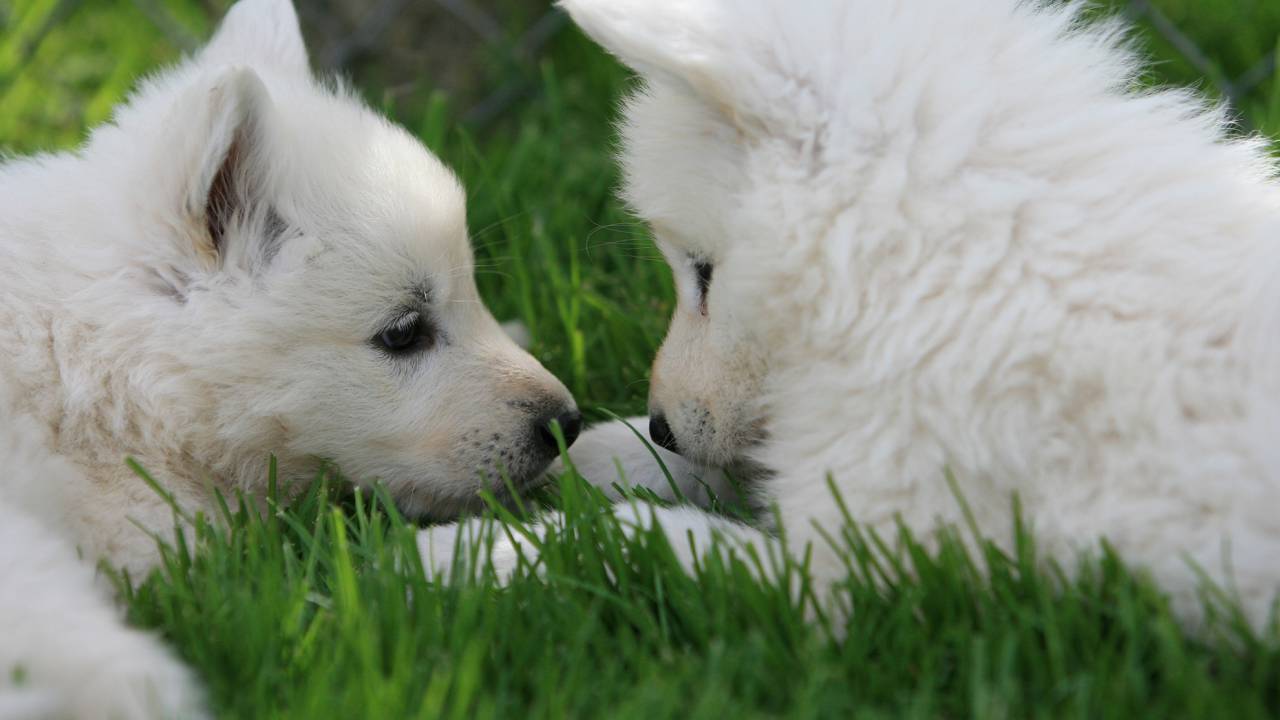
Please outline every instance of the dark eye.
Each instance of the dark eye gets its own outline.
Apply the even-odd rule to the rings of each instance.
[[[429,346],[431,338],[430,332],[426,322],[420,313],[416,311],[410,311],[400,316],[374,338],[374,343],[381,348],[393,354],[402,354]]]
[[[708,294],[712,279],[714,266],[710,263],[705,261],[695,261],[694,267],[697,279],[700,312],[705,315],[707,311],[706,307]]]

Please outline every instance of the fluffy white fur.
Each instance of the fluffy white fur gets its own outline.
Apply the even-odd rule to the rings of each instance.
[[[148,80],[78,152],[13,160],[0,166],[0,556],[0,717],[140,718],[198,716],[202,704],[191,676],[153,638],[124,627],[92,568],[101,559],[140,578],[158,559],[152,533],[172,533],[172,509],[123,463],[134,456],[190,512],[212,512],[214,491],[263,496],[270,454],[275,454],[284,482],[309,480],[324,461],[336,462],[350,477],[383,481],[406,514],[447,519],[479,505],[479,490],[504,491],[500,468],[516,483],[537,481],[556,454],[541,432],[552,418],[573,423],[578,414],[566,389],[504,333],[482,304],[474,285],[462,190],[452,173],[408,134],[367,109],[350,92],[313,79],[294,12],[288,0],[245,0],[233,7],[216,36],[197,56]],[[386,330],[408,327],[409,348],[398,353],[379,345]]]
[[[767,495],[778,504],[794,552],[811,544],[820,581],[843,575],[840,561],[815,528],[835,532],[842,521],[824,480],[830,473],[856,520],[884,533],[899,516],[925,540],[961,514],[943,471],[953,471],[984,532],[1007,542],[1015,492],[1042,545],[1069,568],[1104,537],[1130,562],[1154,574],[1189,623],[1200,617],[1198,568],[1237,597],[1254,624],[1267,620],[1280,580],[1280,406],[1280,189],[1261,139],[1229,139],[1225,116],[1185,92],[1136,90],[1137,61],[1122,47],[1122,27],[1082,22],[1079,7],[1001,0],[797,0],[562,0],[577,24],[642,75],[645,85],[627,102],[622,129],[627,200],[651,226],[676,275],[680,303],[653,372],[651,411],[664,416],[682,453],[705,463],[747,461],[768,470]],[[698,543],[725,529],[741,541],[766,539],[708,516],[696,534]],[[694,275],[698,262],[714,267],[705,299]],[[685,545],[687,510],[671,538]]]
[[[0,486],[0,638],[0,718],[121,718],[150,717],[156,709],[173,716],[200,717],[199,694],[191,676],[155,639],[123,627],[104,587],[94,578],[94,570],[77,552],[67,532],[73,506],[66,501],[89,490],[86,477],[65,460],[49,455],[42,429],[29,418],[8,415],[0,435],[0,460],[6,476]],[[4,389],[0,387],[0,407],[5,407]]]

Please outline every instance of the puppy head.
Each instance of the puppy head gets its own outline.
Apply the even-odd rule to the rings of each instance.
[[[503,493],[505,474],[518,486],[536,480],[558,451],[548,425],[556,419],[571,443],[580,420],[564,386],[506,336],[478,298],[466,226],[464,194],[454,175],[412,137],[368,110],[348,93],[321,86],[311,77],[293,9],[286,0],[244,0],[234,7],[212,43],[187,65],[158,80],[119,119],[122,129],[151,127],[154,174],[167,177],[161,215],[176,245],[170,258],[152,269],[173,306],[172,319],[159,330],[209,393],[211,429],[229,450],[230,473],[246,484],[261,481],[264,457],[276,452],[284,468],[307,473],[314,457],[336,462],[352,479],[383,481],[406,513],[444,518],[478,506],[480,489]]]
[[[734,73],[719,73],[731,49],[719,47],[739,8],[736,3],[633,0],[562,0],[561,4],[587,33],[642,75],[643,86],[626,101],[621,128],[626,201],[651,227],[657,244],[671,266],[677,289],[677,308],[652,370],[650,397],[651,433],[654,441],[702,463],[725,465],[741,459],[762,439],[767,424],[760,397],[770,371],[773,334],[760,323],[766,302],[756,276],[761,247],[752,239],[763,232],[742,210],[750,161],[759,128],[748,107],[737,102]]]

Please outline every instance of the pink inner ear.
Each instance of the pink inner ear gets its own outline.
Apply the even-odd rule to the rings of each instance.
[[[205,223],[214,252],[220,256],[224,252],[223,242],[227,228],[233,220],[241,199],[237,192],[236,183],[240,168],[243,150],[243,142],[238,133],[229,147],[225,158],[214,178],[208,192],[205,209]]]

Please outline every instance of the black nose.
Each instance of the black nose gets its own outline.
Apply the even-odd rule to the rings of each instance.
[[[559,450],[555,435],[552,430],[552,423],[558,423],[566,448],[572,445],[579,435],[582,428],[582,415],[576,408],[561,412],[553,416],[544,417],[537,421],[535,435],[541,446],[554,452]]]
[[[664,415],[660,413],[650,416],[649,432],[652,441],[659,446],[675,453],[680,453],[679,448],[675,437]]]

